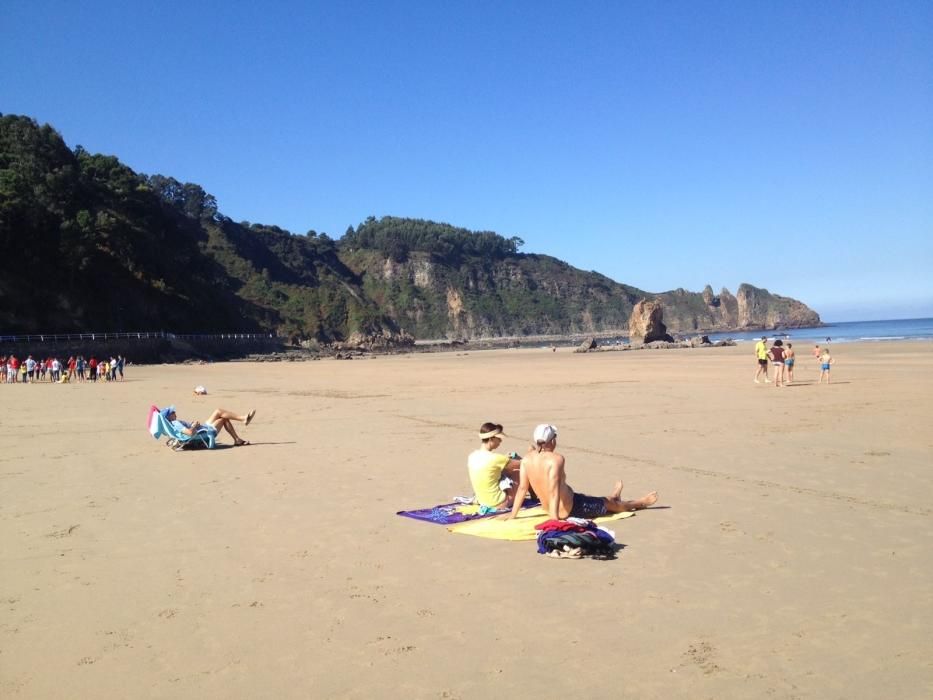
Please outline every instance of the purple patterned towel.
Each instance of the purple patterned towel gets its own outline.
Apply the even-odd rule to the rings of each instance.
[[[397,515],[442,525],[451,525],[477,519],[489,517],[506,512],[502,511],[480,514],[480,506],[473,504],[463,504],[454,502],[423,509],[398,511]],[[539,505],[539,501],[527,498],[523,508]]]

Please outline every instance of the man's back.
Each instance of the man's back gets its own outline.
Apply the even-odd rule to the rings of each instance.
[[[541,501],[541,506],[554,518],[566,518],[572,508],[573,502],[573,492],[567,484],[565,477],[565,459],[561,454],[548,450],[538,451],[532,450],[523,458],[521,469],[527,476],[530,486]],[[557,502],[552,505],[552,500],[557,494]]]

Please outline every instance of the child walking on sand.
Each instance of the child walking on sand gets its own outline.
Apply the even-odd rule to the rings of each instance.
[[[786,378],[785,383],[792,383],[794,376],[795,352],[794,352],[792,343],[788,342],[787,347],[784,353],[784,361],[786,369]]]
[[[828,347],[824,347],[820,356],[821,371],[819,381],[818,383],[822,384],[825,376],[826,380],[826,383],[829,384],[831,380],[830,376],[831,366],[834,363]]]

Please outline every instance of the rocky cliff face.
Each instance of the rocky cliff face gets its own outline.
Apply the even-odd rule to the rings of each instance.
[[[362,286],[399,325],[417,337],[475,338],[515,335],[581,333],[625,328],[637,291],[593,273],[586,273],[548,256],[520,255],[498,260],[466,259],[447,265],[425,254],[413,253],[403,262],[387,260],[370,251],[357,250],[343,256],[344,263],[362,279]]]
[[[802,303],[793,299],[772,294],[766,290],[757,288],[747,284],[741,284],[738,289],[736,299],[737,328],[765,328],[769,329],[802,327],[820,325],[819,315]]]
[[[794,299],[773,294],[766,290],[742,283],[734,296],[725,287],[716,296],[708,284],[701,294],[680,289],[653,295],[664,304],[665,321],[672,332],[687,333],[695,331],[722,331],[752,329],[772,329],[817,326],[821,323],[819,315],[804,304]]]
[[[624,333],[628,330],[634,305],[642,299],[658,301],[663,307],[664,320],[670,333],[807,326],[820,324],[819,316],[801,303],[743,283],[735,296],[725,288],[715,295],[709,285],[700,293],[681,289],[655,294],[624,285],[593,272],[582,271],[551,257],[536,255],[517,255],[494,261],[467,258],[452,266],[424,254],[413,253],[402,263],[381,256],[372,251],[358,251],[342,256],[344,263],[363,280],[362,286],[380,302],[380,307],[404,329],[419,339],[444,337],[468,339],[484,337],[612,332]]]

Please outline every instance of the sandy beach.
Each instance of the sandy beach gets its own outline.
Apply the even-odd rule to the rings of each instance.
[[[533,349],[407,355],[348,361],[130,367],[125,384],[0,386],[0,698],[251,698],[408,697],[923,698],[933,696],[933,430],[933,342],[836,345],[832,385],[817,386],[817,363],[800,347],[796,384],[783,389],[755,384],[752,347],[580,354]],[[619,477],[632,497],[657,488],[661,506],[613,524],[621,550],[614,561],[560,561],[537,555],[534,543],[480,539],[394,515],[400,509],[426,507],[469,492],[464,460],[483,420],[502,422],[509,437],[502,449],[524,452],[535,423],[554,422],[574,490],[602,496]],[[259,413],[242,433],[252,446],[176,454],[146,432],[147,408],[171,403],[182,418],[204,420],[215,407]],[[191,396],[196,384],[208,386],[209,397]]]

